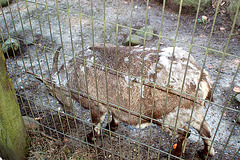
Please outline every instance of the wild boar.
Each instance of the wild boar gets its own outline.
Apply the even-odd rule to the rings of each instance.
[[[66,111],[71,112],[74,99],[81,103],[82,107],[90,109],[91,117],[94,124],[94,131],[88,134],[88,140],[92,141],[100,135],[100,126],[109,110],[112,115],[112,120],[108,125],[112,131],[117,129],[120,121],[138,127],[146,127],[152,121],[153,124],[162,125],[171,135],[176,123],[176,136],[179,140],[177,144],[177,148],[171,152],[178,157],[185,150],[186,142],[190,134],[187,125],[188,124],[197,130],[202,137],[205,145],[204,149],[201,153],[203,157],[209,152],[209,156],[214,156],[214,150],[213,146],[210,148],[212,141],[212,135],[211,130],[204,118],[203,113],[204,99],[210,99],[212,91],[211,79],[209,73],[204,70],[201,75],[201,69],[197,64],[191,55],[188,62],[188,52],[176,46],[174,51],[173,47],[164,48],[159,51],[153,48],[145,48],[138,46],[129,48],[125,46],[117,46],[110,44],[96,44],[72,59],[58,69],[58,51],[54,58],[53,70],[51,74],[51,78],[54,83],[53,85],[48,81],[42,80],[48,87],[51,94],[55,96],[66,108]],[[185,70],[187,66],[187,71],[185,76]],[[203,124],[201,131],[200,130],[202,122]],[[190,122],[191,113],[192,117]]]

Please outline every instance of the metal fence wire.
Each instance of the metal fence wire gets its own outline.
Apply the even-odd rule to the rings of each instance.
[[[240,127],[237,119],[240,115],[239,108],[239,102],[233,98],[239,94],[237,90],[240,85],[239,66],[240,39],[235,26],[238,10],[233,21],[226,20],[223,1],[217,1],[215,7],[200,13],[200,1],[195,13],[188,15],[182,14],[182,0],[178,11],[174,12],[168,9],[166,1],[147,0],[143,1],[111,0],[66,0],[62,1],[48,0],[15,0],[6,7],[0,7],[0,31],[3,50],[7,50],[7,39],[11,39],[11,47],[16,49],[7,51],[5,55],[7,59],[7,67],[15,88],[22,115],[35,119],[38,127],[28,131],[31,138],[31,146],[29,150],[29,158],[38,159],[192,159],[240,159]],[[134,46],[137,32],[143,33],[138,37],[139,45]]]

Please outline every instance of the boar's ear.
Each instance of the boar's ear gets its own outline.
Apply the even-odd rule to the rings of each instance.
[[[55,74],[58,70],[58,61],[59,53],[62,47],[59,47],[56,51],[53,58],[52,72],[51,75]]]
[[[211,99],[212,91],[212,86],[214,86],[214,84],[210,77],[209,73],[205,70],[204,70],[202,74],[202,80],[205,81],[208,85],[208,89],[209,87],[208,93],[206,97],[206,99],[210,100],[210,98],[212,102],[214,102],[214,98],[212,97]]]
[[[207,96],[206,99],[210,100],[212,93],[212,88],[210,88]],[[211,101],[214,102],[214,98],[212,97]]]
[[[93,51],[93,49],[96,50],[100,50],[104,48],[104,44],[100,43],[96,43],[96,44],[93,45],[95,46],[90,46],[87,48]]]
[[[108,43],[103,44],[105,43],[98,43],[94,44],[94,46],[91,46],[87,48],[91,50],[94,51],[92,50],[97,51],[103,53],[104,53],[104,49],[105,47],[105,51],[109,53],[110,52],[113,50],[115,51],[116,45]]]

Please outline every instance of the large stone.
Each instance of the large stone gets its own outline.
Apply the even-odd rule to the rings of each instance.
[[[4,7],[8,5],[8,0],[0,0],[0,6]]]
[[[142,28],[136,31],[136,35],[141,36],[143,39],[145,36],[145,31],[146,29],[146,38],[147,40],[151,40],[153,37],[153,32],[154,34],[153,29],[152,27],[148,27],[145,29],[145,27]]]
[[[198,8],[199,0],[183,0],[182,9],[182,13],[192,13],[196,12]],[[180,5],[181,1],[182,0],[166,0],[166,3],[169,8],[176,12],[180,11],[179,10]],[[200,11],[203,11],[204,10],[211,5],[212,0],[201,0]]]
[[[31,130],[37,130],[39,128],[39,124],[38,121],[37,121],[33,118],[26,116],[22,116],[23,121],[26,129]]]
[[[235,96],[236,102],[237,100],[240,104],[240,93]]]
[[[16,53],[19,49],[20,46],[17,40],[13,38],[10,38],[6,40],[5,43],[2,44],[2,50],[6,58],[7,52],[9,56],[13,56],[14,55],[13,53],[17,54]]]
[[[235,15],[237,11],[237,8],[240,7],[240,1],[238,0],[230,0],[230,4],[228,8],[228,12],[232,21],[234,20]],[[236,21],[236,25],[240,26],[240,12],[239,10]]]
[[[130,36],[130,34],[126,39],[124,43],[125,46],[128,46],[131,40],[131,46],[142,45],[143,41],[142,43],[142,38],[136,35],[131,35],[131,39]]]

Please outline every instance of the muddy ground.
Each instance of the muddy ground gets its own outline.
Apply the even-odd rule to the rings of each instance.
[[[105,4],[100,0],[96,0],[92,3],[88,0],[81,0],[80,7],[77,0],[61,1],[50,0],[46,1],[27,2],[20,0],[17,4],[15,0],[11,5],[0,10],[0,20],[1,36],[5,41],[9,35],[16,38],[21,42],[21,48],[15,57],[7,58],[7,66],[19,99],[22,114],[37,118],[42,125],[39,131],[55,139],[47,141],[48,138],[39,138],[42,146],[51,145],[39,156],[48,159],[58,158],[55,151],[62,150],[63,157],[67,159],[76,153],[82,157],[94,159],[120,159],[120,157],[128,159],[158,159],[166,159],[167,155],[160,151],[169,152],[172,145],[172,139],[157,126],[149,127],[141,130],[121,124],[119,131],[110,135],[107,131],[103,131],[103,135],[95,142],[97,147],[86,144],[86,135],[91,129],[89,111],[81,109],[80,105],[74,102],[75,118],[70,117],[59,112],[61,105],[52,97],[48,93],[45,86],[31,75],[26,74],[26,69],[47,78],[51,69],[52,59],[55,48],[62,47],[61,53],[65,53],[65,60],[70,59],[94,43],[101,43],[106,42],[121,45],[130,33],[130,28],[133,28],[132,33],[145,25],[147,5],[145,1],[134,1],[131,14],[131,5],[128,1],[120,0],[118,5],[117,0],[106,0]],[[206,118],[215,136],[214,143],[216,154],[212,159],[218,159],[222,154],[222,159],[240,159],[239,149],[240,145],[240,126],[234,122],[239,111],[239,104],[233,100],[234,93],[230,85],[236,72],[238,76],[234,79],[233,86],[240,86],[240,78],[236,60],[240,60],[240,35],[238,27],[234,27],[228,46],[227,44],[232,26],[229,16],[224,12],[229,4],[227,0],[224,5],[220,7],[216,21],[211,34],[215,11],[211,6],[204,12],[199,14],[198,19],[203,15],[209,17],[206,23],[197,22],[195,33],[193,34],[195,15],[181,15],[176,40],[176,46],[189,50],[191,41],[193,45],[190,53],[196,60],[199,65],[207,69],[216,83],[214,94],[215,102],[209,106]],[[156,35],[162,35],[160,48],[173,46],[177,28],[178,14],[166,8],[161,27],[162,5],[159,1],[150,0],[147,22],[148,26],[153,27]],[[198,135],[193,131],[187,146],[183,159],[200,159],[195,152],[204,148],[201,139],[197,149]],[[145,40],[147,47],[158,47],[159,37],[155,36],[152,40]],[[31,153],[39,153],[33,142],[29,158],[38,158]],[[211,49],[208,53],[204,64],[204,61],[207,46]],[[226,50],[228,54],[223,58],[221,52]],[[65,63],[62,55],[59,63]],[[224,105],[229,108],[223,110]],[[77,13],[81,12],[81,16]]]

